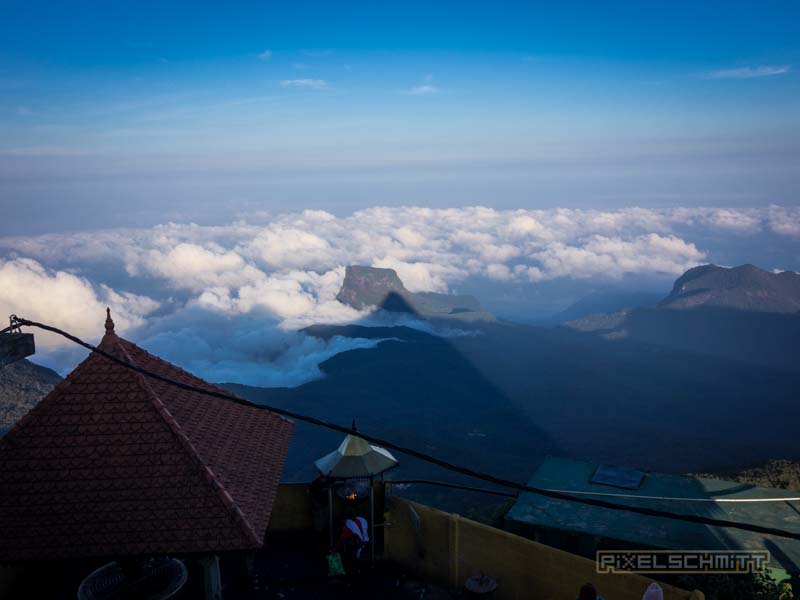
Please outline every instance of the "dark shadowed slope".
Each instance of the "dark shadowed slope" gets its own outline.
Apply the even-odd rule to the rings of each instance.
[[[403,328],[384,330],[379,334],[403,340],[382,342],[376,349],[345,352],[321,365],[328,377],[293,389],[274,390],[229,386],[238,393],[256,401],[274,403],[346,424],[356,416],[365,430],[521,481],[547,453],[676,473],[726,468],[762,462],[775,457],[800,458],[795,425],[800,417],[796,394],[800,386],[799,375],[755,366],[743,370],[738,362],[699,356],[632,341],[611,342],[595,336],[523,326],[484,325],[480,334],[443,339]],[[337,445],[340,436],[300,426],[290,452],[287,473],[302,480],[312,475],[311,461]],[[368,336],[369,330],[351,326],[312,328],[310,334]],[[404,461],[403,476],[441,476],[438,470]]]
[[[382,342],[376,349],[345,352],[321,364],[327,377],[293,389],[263,389],[227,384],[228,388],[252,400],[272,403],[343,424],[355,417],[361,429],[432,454],[521,481],[530,474],[542,456],[559,451],[525,413],[454,348],[450,340],[403,328],[392,328],[388,331],[395,340]],[[336,448],[342,435],[298,424],[285,469],[286,478],[305,481],[314,476],[313,460]],[[443,478],[452,481],[465,480],[435,467],[400,457],[401,467],[395,477]],[[370,328],[349,327],[345,328],[313,328],[309,333],[366,336]]]
[[[0,368],[0,436],[9,429],[56,385],[62,379],[55,371],[35,364],[24,359]]]
[[[703,347],[673,348],[665,347],[688,321],[707,344],[723,345],[740,337],[767,346],[773,342],[760,333],[759,319],[796,319],[790,315],[716,308],[677,310],[652,308],[662,318],[691,320],[668,323],[655,344],[629,335],[606,337],[565,328],[550,329],[490,322],[471,324],[469,334],[443,338],[403,327],[313,326],[306,332],[323,337],[338,336],[390,338],[374,349],[345,352],[320,365],[327,377],[293,389],[262,389],[231,385],[231,389],[251,399],[276,404],[346,424],[355,416],[363,429],[459,462],[523,482],[546,453],[675,473],[736,467],[777,458],[800,459],[795,426],[800,416],[795,390],[800,389],[800,373],[703,353]],[[313,476],[312,461],[337,446],[340,436],[300,425],[290,453],[286,475],[299,480]],[[399,476],[451,478],[437,469],[405,460]],[[392,309],[416,313],[398,292],[388,292],[386,301]],[[641,310],[621,315],[624,326],[638,332],[638,320],[649,316]],[[766,327],[772,336],[775,328],[791,332],[785,324]],[[708,318],[714,311],[726,312],[718,321]],[[608,329],[619,327],[611,318]]]
[[[561,452],[536,425],[524,410],[511,400],[453,345],[454,338],[444,338],[405,327],[376,328],[350,325],[346,326],[314,326],[305,331],[324,338],[334,335],[389,338],[373,349],[349,351],[335,356],[320,365],[327,377],[292,389],[267,389],[225,384],[231,390],[254,401],[273,404],[346,425],[354,418],[362,430],[455,462],[524,482],[544,455]],[[284,472],[287,479],[304,481],[314,477],[313,461],[336,448],[341,441],[342,435],[298,423]],[[394,474],[395,478],[432,478],[467,483],[471,480],[405,457],[400,457],[402,466]],[[464,509],[463,497],[438,488],[425,488],[416,496],[444,507]],[[386,301],[404,312],[415,312],[401,297],[390,294]]]
[[[776,457],[800,457],[793,421],[800,417],[796,394],[800,386],[800,374],[752,365],[743,368],[740,362],[674,350],[631,340],[612,341],[563,329],[539,330],[532,327],[495,327],[483,336],[454,339],[454,346],[533,419],[534,423],[569,456],[671,472],[687,472],[705,465],[720,466],[750,464]]]

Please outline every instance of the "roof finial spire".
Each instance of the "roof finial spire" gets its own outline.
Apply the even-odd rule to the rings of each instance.
[[[353,432],[357,432],[357,427],[355,418],[353,418],[351,428]]]
[[[107,315],[105,323],[105,330],[106,334],[114,334],[114,322],[111,317],[110,308],[111,307],[107,307]]]

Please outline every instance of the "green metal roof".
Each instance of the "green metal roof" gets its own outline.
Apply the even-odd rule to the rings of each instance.
[[[728,528],[716,527],[608,509],[549,498],[531,493],[522,493],[506,518],[513,522],[605,537],[651,548],[709,550],[768,550],[771,554],[771,566],[780,566],[791,572],[800,572],[800,542]],[[529,485],[548,489],[642,496],[658,496],[688,498],[757,498],[796,497],[799,493],[722,480],[654,473],[648,473],[639,488],[634,491],[590,482],[599,464],[563,458],[547,457],[531,478]],[[677,513],[702,515],[706,517],[751,523],[793,531],[800,532],[800,502],[736,503],[688,502],[601,496],[590,496],[618,503],[664,510]]]

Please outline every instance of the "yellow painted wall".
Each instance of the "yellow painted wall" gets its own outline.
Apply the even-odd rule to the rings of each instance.
[[[387,499],[384,557],[432,580],[460,589],[469,576],[481,572],[496,577],[499,585],[495,597],[499,600],[573,600],[584,583],[592,582],[603,597],[612,600],[639,600],[652,580],[635,574],[596,574],[594,561],[547,546],[507,532],[392,496]],[[700,591],[690,592],[662,584],[666,600],[704,600]]]
[[[309,484],[280,484],[271,514],[269,526],[269,531],[301,531],[313,529],[312,505]]]

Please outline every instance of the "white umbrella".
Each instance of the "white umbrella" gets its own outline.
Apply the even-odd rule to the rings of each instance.
[[[337,450],[315,461],[315,466],[323,476],[333,479],[369,478],[370,484],[371,555],[374,562],[374,499],[372,479],[399,464],[392,454],[382,447],[371,445],[365,440],[357,435],[356,424],[353,420],[352,433],[348,434]],[[332,489],[329,487],[329,541],[332,548],[333,542],[333,522]]]
[[[381,447],[371,445],[362,438],[354,434],[348,434],[337,450],[315,461],[315,465],[322,475],[336,479],[365,478],[376,476],[398,465],[398,462],[390,452]]]

